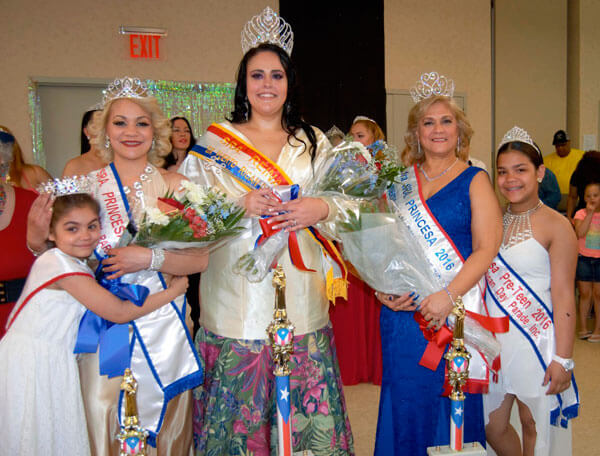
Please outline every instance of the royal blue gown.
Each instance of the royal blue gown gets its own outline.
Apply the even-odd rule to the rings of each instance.
[[[450,423],[450,400],[441,396],[444,382],[445,359],[441,361],[436,371],[432,371],[418,364],[428,344],[413,317],[413,312],[393,311],[382,305],[380,321],[382,342],[383,372],[375,450],[376,456],[404,455],[425,456],[427,447],[437,445],[448,445],[450,441],[449,429]],[[432,213],[453,241],[465,260],[472,252],[471,217],[469,190],[472,179],[482,169],[475,167],[469,167],[426,201]],[[485,446],[484,416],[481,394],[466,394],[465,407],[464,442],[478,441]]]

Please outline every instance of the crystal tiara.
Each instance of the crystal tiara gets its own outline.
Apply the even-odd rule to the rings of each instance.
[[[291,26],[268,6],[258,15],[255,15],[251,20],[246,23],[241,33],[241,44],[244,55],[251,49],[263,43],[267,43],[274,44],[282,48],[290,56],[292,51],[294,35]]]
[[[513,126],[510,130],[506,132],[498,146],[498,150],[505,144],[516,141],[525,143],[531,145],[541,156],[541,152],[530,136],[527,131],[517,126]]]
[[[48,181],[39,185],[36,190],[40,193],[48,193],[56,197],[75,194],[85,194],[83,193],[92,194],[92,180],[87,176],[73,176],[60,179],[56,178]]]
[[[115,99],[126,98],[137,98],[139,99],[148,97],[152,95],[144,82],[137,78],[127,77],[118,78],[108,85],[107,89],[103,90],[102,108],[107,105],[107,103]]]
[[[372,119],[366,116],[360,115],[359,115],[355,117],[352,123],[353,124],[360,120],[367,121],[371,122],[376,124],[376,122]]]
[[[454,81],[436,73],[438,72],[430,72],[428,73],[423,73],[420,77],[419,81],[417,81],[416,86],[410,89],[410,93],[415,103],[417,103],[424,99],[434,96],[446,96],[451,98],[453,95],[455,87]]]

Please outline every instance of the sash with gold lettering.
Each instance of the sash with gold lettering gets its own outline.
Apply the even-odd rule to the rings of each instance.
[[[238,183],[248,191],[261,188],[271,188],[278,185],[293,185],[292,181],[279,166],[251,145],[220,124],[211,124],[201,139],[202,144],[196,144],[189,153],[197,157],[208,166],[215,166],[226,171],[235,178]],[[346,280],[347,274],[345,264],[333,243],[323,237],[315,227],[304,228],[321,249],[324,262],[329,266],[326,277],[328,299],[334,301],[337,296],[347,297],[347,287]],[[290,236],[290,254],[294,265],[300,269],[306,270],[303,265],[299,250],[295,249],[293,243],[296,235],[292,232]]]
[[[181,295],[169,304],[129,323],[129,345],[128,349],[131,370],[138,383],[137,397],[140,425],[149,432],[149,442],[153,445],[162,425],[167,404],[173,397],[200,384],[203,379],[202,369],[199,358],[185,323],[185,295]],[[92,173],[97,183],[95,196],[101,207],[100,216],[102,224],[102,235],[95,252],[97,258],[104,258],[108,250],[117,246],[129,222],[129,206],[116,169],[112,163],[108,166]],[[166,285],[163,275],[159,272],[143,270],[135,273],[126,274],[120,278],[124,283],[142,285],[148,288],[151,294],[164,290]],[[119,399],[119,421],[125,412],[121,391]]]
[[[400,181],[388,190],[387,196],[394,204],[396,214],[406,225],[416,241],[425,252],[427,261],[443,284],[449,284],[462,268],[464,260],[453,242],[431,212],[422,195],[416,165],[407,169],[400,174]],[[487,329],[494,332],[505,332],[508,328],[506,319],[500,320],[489,319],[484,299],[484,284],[482,280],[461,297],[468,313]],[[424,328],[427,326],[420,312],[415,312],[415,319],[420,325],[425,337],[430,342],[420,364],[433,370],[436,369],[447,343],[451,338],[451,332],[444,326],[434,336]],[[472,393],[486,393],[489,381],[489,368],[483,355],[473,347],[467,344],[467,348],[472,356],[469,366],[469,378],[466,386],[463,390]],[[418,296],[417,303],[424,297]],[[439,337],[445,333],[447,337]]]
[[[492,263],[486,274],[486,283],[488,292],[486,296],[489,307],[490,313],[509,317],[512,328],[518,330],[525,338],[538,359],[542,377],[555,354],[555,332],[552,305],[545,303],[504,259],[499,253]],[[577,387],[573,373],[570,387],[552,398],[553,403],[551,407],[551,423],[556,426],[560,425],[566,428],[568,420],[577,416],[579,401]]]

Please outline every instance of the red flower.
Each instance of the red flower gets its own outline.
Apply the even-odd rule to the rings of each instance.
[[[183,210],[185,206],[183,204],[172,198],[169,198],[159,197],[158,200],[168,205],[180,210]]]
[[[355,156],[355,160],[362,164],[366,164],[368,163],[365,157],[361,154],[356,154]]]

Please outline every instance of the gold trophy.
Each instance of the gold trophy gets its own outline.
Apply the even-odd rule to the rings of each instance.
[[[294,327],[287,317],[285,297],[286,277],[280,264],[273,272],[272,284],[276,290],[273,320],[269,325],[267,329],[267,333],[273,350],[273,360],[275,365],[274,374],[277,376],[290,376],[290,370],[288,365],[291,353],[293,353],[293,343]]]
[[[124,393],[124,399],[125,417],[120,432],[117,437],[121,444],[119,456],[133,455],[142,456],[148,455],[146,451],[147,447],[146,442],[148,433],[139,426],[139,420],[136,400],[137,386],[137,382],[132,374],[131,370],[127,368],[124,373],[122,382],[120,388]]]
[[[426,450],[429,456],[452,454],[458,453],[462,455],[485,456],[485,450],[478,442],[463,444],[464,432],[464,404],[465,396],[461,388],[466,384],[469,374],[469,360],[471,356],[464,344],[464,320],[466,312],[460,295],[456,300],[452,312],[456,318],[453,333],[453,339],[450,347],[444,356],[447,362],[448,383],[452,386],[452,391],[449,397],[451,404],[450,429],[450,445],[442,447],[430,447]]]
[[[275,289],[275,302],[273,320],[266,330],[271,344],[273,356],[275,381],[275,391],[277,410],[278,434],[278,456],[292,456],[293,452],[292,443],[291,416],[291,397],[290,378],[291,370],[289,366],[290,356],[293,351],[293,335],[294,327],[287,317],[285,298],[286,277],[280,264],[274,271],[272,283]]]

